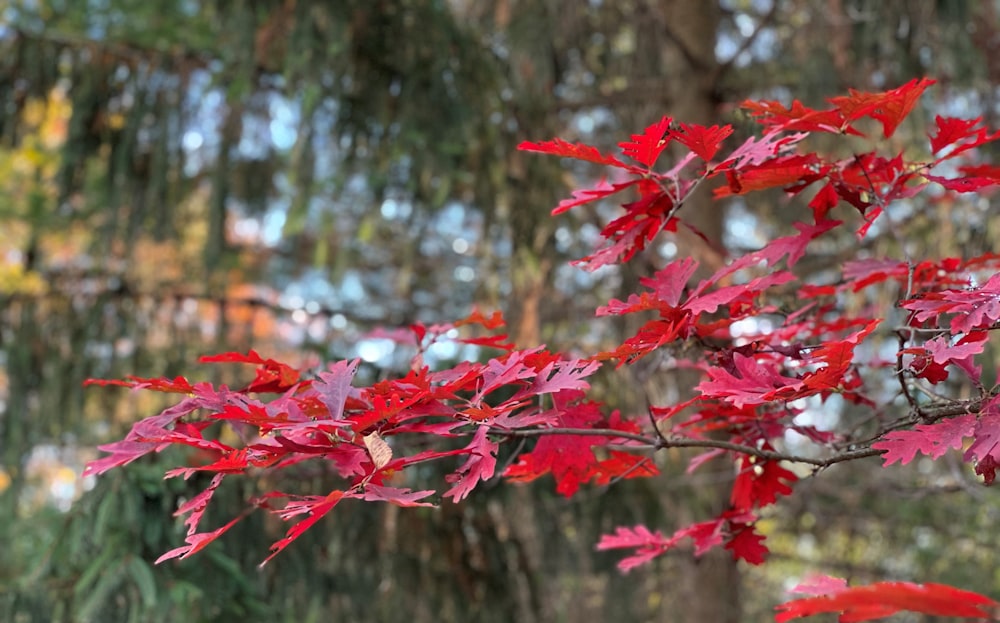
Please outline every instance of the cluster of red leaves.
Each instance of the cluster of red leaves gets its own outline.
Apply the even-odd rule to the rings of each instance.
[[[403,506],[430,505],[438,495],[458,501],[497,474],[500,445],[515,439],[534,438],[534,446],[511,459],[501,476],[523,483],[551,473],[559,493],[569,496],[586,484],[657,475],[655,451],[672,447],[703,447],[690,461],[689,472],[712,459],[729,461],[735,474],[729,507],[717,516],[665,534],[642,525],[620,528],[602,538],[597,548],[630,550],[619,566],[625,572],[690,541],[697,556],[718,545],[751,564],[763,563],[768,552],[756,523],[761,509],[790,494],[798,477],[790,462],[821,467],[857,456],[838,449],[854,446],[882,451],[885,464],[910,462],[918,452],[936,458],[971,441],[964,453],[989,484],[1000,466],[1000,399],[983,384],[977,360],[1000,321],[1000,255],[913,261],[862,258],[840,265],[838,278],[809,283],[793,270],[812,242],[844,224],[830,216],[842,206],[861,217],[857,235],[864,238],[893,201],[910,198],[930,187],[940,197],[1000,184],[1000,169],[976,162],[977,148],[1000,137],[982,127],[981,121],[937,117],[924,161],[871,151],[840,158],[800,150],[803,139],[816,132],[863,138],[864,119],[874,120],[890,138],[932,82],[925,78],[882,93],[851,92],[822,109],[764,101],[743,104],[764,129],[729,152],[722,148],[733,128],[676,123],[667,116],[620,144],[621,157],[559,139],[521,145],[521,149],[608,166],[614,177],[578,191],[552,211],[556,214],[615,196],[624,197],[621,215],[603,227],[604,246],[578,262],[590,270],[631,259],[665,231],[677,231],[686,199],[699,186],[712,183],[717,199],[772,189],[807,198],[811,221],[695,282],[696,261],[682,257],[641,281],[641,291],[597,309],[597,316],[643,313],[649,320],[619,346],[581,360],[538,348],[519,351],[505,341],[501,317],[476,313],[453,325],[417,326],[390,336],[416,351],[408,375],[362,387],[353,385],[358,362],[337,362],[312,375],[254,353],[218,355],[202,361],[255,364],[255,380],[239,391],[176,378],[100,382],[186,395],[179,403],[136,424],[124,440],[101,447],[110,455],[90,463],[87,473],[98,474],[171,446],[190,446],[202,461],[166,472],[168,477],[213,473],[210,486],[178,509],[188,528],[187,544],[163,555],[160,561],[198,552],[241,518],[212,531],[197,531],[206,507],[226,476],[287,468],[308,461],[324,465],[343,485],[316,496],[271,490],[251,504],[294,523],[272,549],[271,558],[344,500],[380,501]],[[933,614],[982,617],[990,600],[943,586],[883,583],[850,589],[840,584],[780,607],[778,622],[821,612],[841,612],[841,621],[863,621],[906,609]],[[626,366],[653,354],[703,374],[694,397],[678,405],[655,405],[641,415],[606,414],[598,404],[586,400],[587,378],[608,360]],[[874,411],[886,385],[873,387],[861,371],[884,371],[910,405],[910,426],[888,425],[876,432],[877,443],[804,424],[800,415],[835,396]],[[491,359],[434,371],[423,363],[427,347],[471,325],[481,333],[455,340],[502,351]],[[903,293],[897,306],[909,314],[902,328],[884,328],[882,309],[851,317],[842,313],[844,297],[888,283]],[[940,383],[957,370],[970,380],[980,395],[963,403],[923,406],[910,395],[913,383]],[[439,488],[413,490],[408,467],[430,461],[449,461],[451,472]],[[889,335],[900,340],[895,362],[878,359],[873,342]],[[789,452],[790,431],[812,446],[805,456]],[[425,450],[395,457],[405,438],[422,440]],[[675,157],[665,171],[657,166],[667,155]],[[236,434],[223,438],[221,426]]]

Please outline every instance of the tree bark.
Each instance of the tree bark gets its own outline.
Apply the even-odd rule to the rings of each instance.
[[[718,62],[715,55],[715,43],[721,15],[716,2],[691,2],[687,0],[651,0],[650,12],[655,16],[653,22],[659,31],[660,51],[667,109],[661,112],[680,122],[711,125],[719,122],[717,96]],[[687,558],[683,566],[680,600],[684,606],[675,619],[691,623],[736,623],[741,621],[740,571],[730,552],[716,547],[699,559]],[[679,217],[702,233],[709,242],[705,242],[682,227],[678,229],[677,243],[679,254],[693,256],[701,265],[693,279],[698,280],[714,272],[725,263],[722,248],[724,217],[722,206],[712,200],[710,189],[702,186],[679,212]],[[728,507],[732,478],[726,477],[698,487],[684,502],[688,521],[699,521],[717,515]],[[731,464],[717,459],[700,469],[725,473]],[[697,379],[674,378],[679,392],[687,391],[697,383]],[[663,379],[652,379],[659,384]]]

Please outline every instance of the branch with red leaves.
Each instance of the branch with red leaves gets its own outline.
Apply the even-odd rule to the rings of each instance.
[[[851,92],[821,109],[769,101],[743,102],[763,131],[729,150],[724,144],[733,128],[680,123],[666,116],[619,145],[620,154],[604,154],[595,147],[560,140],[524,142],[520,149],[585,162],[610,169],[609,178],[575,192],[552,210],[556,215],[586,204],[621,199],[621,213],[603,227],[601,247],[576,263],[588,271],[627,261],[683,223],[684,200],[701,184],[713,184],[717,200],[778,188],[803,204],[804,218],[787,234],[736,258],[704,279],[696,280],[697,261],[680,257],[640,280],[639,290],[596,309],[596,317],[642,314],[646,322],[612,349],[577,358],[540,347],[520,351],[507,342],[502,317],[476,312],[455,324],[419,325],[387,334],[413,353],[410,371],[402,377],[356,386],[357,361],[338,361],[310,374],[252,351],[202,358],[203,363],[253,365],[256,375],[242,390],[193,382],[184,377],[93,382],[179,394],[178,403],[135,424],[123,440],[101,447],[108,455],[87,465],[94,476],[173,446],[188,448],[188,464],[167,471],[167,478],[211,472],[211,484],[177,510],[187,527],[186,544],[163,555],[159,561],[192,555],[219,537],[244,515],[214,530],[198,531],[206,507],[225,479],[319,464],[337,484],[330,492],[265,491],[249,505],[292,523],[265,563],[345,501],[382,502],[407,507],[462,500],[491,478],[525,482],[551,475],[559,494],[571,496],[584,486],[657,476],[660,448],[704,449],[689,460],[689,473],[711,459],[727,461],[735,474],[728,509],[667,535],[644,526],[619,527],[596,547],[628,551],[619,565],[624,572],[690,542],[696,555],[720,546],[752,565],[764,562],[768,550],[756,524],[760,510],[791,494],[798,477],[788,464],[812,465],[815,473],[837,463],[881,454],[884,464],[907,464],[920,454],[935,459],[954,449],[991,485],[1000,466],[1000,399],[994,379],[984,381],[981,361],[1000,320],[1000,254],[921,260],[861,256],[813,276],[795,267],[817,239],[844,241],[842,211],[859,219],[858,240],[888,229],[900,242],[905,234],[896,223],[873,229],[901,199],[918,210],[920,197],[977,193],[1000,184],[1000,168],[980,161],[980,148],[1000,138],[976,120],[937,117],[922,152],[880,153],[881,143],[863,133],[873,122],[887,139],[900,127],[933,80],[921,79],[882,93]],[[840,612],[842,621],[863,621],[904,609],[948,616],[986,616],[996,604],[981,596],[931,584],[884,583],[854,588],[824,583],[822,593],[782,605],[778,622],[822,612]],[[653,405],[643,414],[624,414],[587,399],[590,378],[602,365],[629,366],[648,357],[664,375],[676,368],[700,373],[694,397],[674,405]],[[816,133],[870,140],[872,149],[846,158],[802,149],[803,140]],[[489,358],[434,370],[425,360],[433,344],[452,339]],[[842,402],[868,414],[860,424],[840,420],[840,428],[820,429],[803,417],[820,410],[837,413]],[[432,461],[447,467],[441,483],[417,481],[410,467]],[[972,387],[974,398],[958,399],[948,393],[958,381]],[[502,446],[516,439],[511,455],[498,467]],[[662,165],[672,142],[684,155]],[[906,315],[892,330],[882,327],[885,317]],[[896,299],[885,308],[871,306],[888,293]]]

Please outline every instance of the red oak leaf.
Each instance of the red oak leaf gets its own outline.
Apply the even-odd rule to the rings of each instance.
[[[952,363],[961,369],[975,382],[979,382],[981,375],[981,367],[974,365],[973,358],[984,351],[989,335],[987,331],[974,331],[962,336],[954,345],[950,345],[946,336],[940,336],[929,340],[922,345],[922,349],[929,357],[933,363],[942,366]],[[907,349],[903,352],[917,351],[921,349]]]
[[[571,360],[565,361],[551,362],[538,372],[531,384],[520,391],[514,396],[513,400],[518,400],[531,396],[553,393],[566,390],[576,390],[581,391],[589,389],[591,385],[582,379],[595,373],[600,367],[600,362],[596,361]]]
[[[615,437],[605,436],[559,434],[542,436],[531,452],[521,454],[516,462],[509,466],[504,473],[504,477],[517,482],[528,482],[548,473],[552,474],[556,482],[556,491],[560,494],[569,497],[576,493],[581,485],[593,479],[607,479],[608,475],[601,472],[603,466],[616,471],[622,463],[616,462],[605,464],[594,454],[593,447],[607,445]],[[590,402],[577,402],[578,396],[565,397],[570,391],[554,395],[558,414],[554,425],[558,428],[608,428],[633,433],[637,430],[634,424],[622,421],[616,412],[606,421],[597,404]],[[635,474],[655,473],[651,468]]]
[[[701,125],[681,123],[679,131],[671,131],[670,136],[678,142],[684,145],[706,162],[711,161],[719,149],[722,141],[732,134],[733,130],[730,125],[705,127]]]
[[[827,215],[840,201],[840,197],[836,190],[836,186],[831,182],[829,182],[822,187],[808,204],[812,210],[814,215],[814,220],[817,224],[822,221],[826,220]]]
[[[825,175],[827,165],[821,165],[817,157],[811,153],[804,155],[792,155],[776,158],[760,164],[727,170],[726,174],[728,185],[715,189],[714,194],[718,198],[746,194],[750,192],[779,187],[783,188],[802,183],[805,180],[814,181]]]
[[[173,515],[176,517],[190,512],[191,514],[184,522],[188,527],[187,536],[194,534],[208,504],[224,477],[223,473],[217,473],[213,478],[209,486],[204,490],[186,502],[180,505]]]
[[[694,389],[707,396],[721,399],[738,407],[763,404],[775,399],[776,390],[787,390],[789,394],[801,389],[803,385],[800,379],[780,375],[770,362],[758,362],[752,357],[743,355],[737,352],[733,354],[734,374],[721,367],[712,367],[708,369],[709,381],[703,381]]]
[[[810,358],[813,362],[826,364],[816,372],[805,375],[802,382],[810,389],[819,390],[834,389],[841,386],[845,375],[850,368],[856,346],[880,324],[881,320],[872,320],[862,329],[840,341],[829,341],[811,353]]]
[[[993,396],[983,404],[972,435],[974,440],[964,454],[964,461],[977,461],[977,472],[985,476],[988,483],[992,483],[994,476],[993,472],[1000,458],[1000,396]]]
[[[1000,131],[988,135],[985,127],[981,127],[982,117],[968,120],[945,117],[939,115],[935,117],[936,133],[929,136],[932,152],[936,154],[950,146],[955,147],[937,161],[955,157],[959,154],[1000,138]]]
[[[245,516],[241,515],[235,518],[225,525],[218,529],[210,532],[189,534],[185,540],[187,545],[176,548],[165,553],[156,560],[154,564],[159,564],[167,560],[175,558],[183,559],[203,549],[231,528]]]
[[[825,595],[793,600],[777,606],[776,623],[782,623],[795,619],[823,613],[840,613],[839,622],[844,623],[854,623],[887,617],[899,612],[915,612],[927,615],[993,619],[993,609],[1000,604],[983,595],[939,584],[917,584],[906,582],[880,582],[875,584],[839,589]]]
[[[749,137],[741,146],[735,150],[721,163],[714,168],[709,177],[731,170],[736,170],[759,165],[771,159],[793,152],[796,144],[807,137],[808,133],[786,134],[779,130],[770,130],[761,137]]]
[[[883,133],[886,138],[891,137],[900,123],[912,110],[924,90],[937,82],[927,78],[914,79],[898,88],[880,93],[872,93],[850,90],[849,96],[834,97],[829,99],[841,112],[848,122],[867,116],[878,120],[883,126]]]
[[[928,180],[936,183],[948,190],[961,193],[976,192],[983,188],[1000,185],[1000,180],[994,178],[969,176],[954,178],[947,178],[929,174],[923,176]]]
[[[434,494],[433,490],[412,491],[407,488],[388,487],[369,483],[359,492],[351,492],[344,495],[345,498],[353,498],[368,501],[378,501],[387,502],[399,507],[434,507],[432,503],[420,501]]]
[[[239,473],[245,471],[251,464],[248,458],[249,448],[241,448],[224,452],[222,457],[215,461],[206,465],[195,467],[185,467],[168,470],[165,474],[164,478],[173,478],[181,475],[185,480],[190,478],[193,474],[199,471],[208,471],[215,472],[219,474],[230,473]]]
[[[627,479],[653,477],[660,473],[655,463],[647,456],[611,449],[608,453],[609,458],[599,461],[595,470],[595,485],[606,485],[617,479]]]
[[[468,459],[455,473],[448,477],[449,482],[455,483],[453,487],[444,493],[444,497],[452,497],[454,501],[458,502],[467,497],[480,481],[485,481],[493,477],[496,466],[496,455],[499,449],[499,444],[488,439],[489,426],[481,425],[477,429],[472,441],[467,448],[470,454]]]
[[[731,504],[735,509],[746,511],[773,504],[779,495],[788,495],[793,492],[790,484],[798,480],[797,476],[792,472],[782,467],[776,461],[759,460],[754,457],[743,455],[739,460],[739,469],[733,487],[731,495]]]
[[[351,391],[351,383],[359,364],[358,360],[348,361],[342,360],[329,364],[329,370],[318,373],[318,380],[313,382],[312,388],[318,395],[327,410],[324,419],[339,420],[343,417],[345,404]]]
[[[195,411],[203,406],[199,400],[192,398],[186,398],[179,403],[154,416],[149,417],[137,422],[123,440],[98,446],[100,450],[112,455],[88,462],[83,472],[84,476],[98,476],[115,467],[126,465],[152,452],[160,452],[171,444],[167,439],[170,432],[167,427],[173,425],[183,417]]]
[[[262,567],[293,542],[309,528],[319,521],[335,507],[344,497],[344,491],[335,490],[324,496],[312,496],[289,502],[285,507],[275,512],[286,521],[300,514],[307,514],[306,518],[291,526],[287,531],[285,537],[272,544],[270,548],[272,553],[258,566]]]
[[[921,453],[936,459],[947,452],[949,448],[960,449],[963,445],[964,438],[972,435],[975,429],[977,420],[976,416],[971,414],[953,417],[931,424],[918,424],[911,430],[888,431],[879,441],[871,445],[873,449],[886,451],[882,457],[884,461],[883,466],[888,466],[897,461],[905,465],[914,459],[917,454]]]
[[[675,545],[677,539],[665,537],[660,531],[652,532],[646,527],[642,525],[638,525],[633,528],[618,527],[612,535],[604,534],[595,548],[599,551],[606,551],[612,549],[636,549],[633,554],[622,559],[617,566],[623,572],[627,572],[636,567],[644,564],[664,553]]]
[[[730,511],[719,517],[687,526],[677,530],[670,537],[666,537],[659,531],[653,532],[643,525],[638,525],[633,528],[618,527],[613,534],[602,536],[596,547],[599,551],[614,549],[635,549],[634,553],[618,562],[618,568],[624,572],[646,563],[674,548],[685,539],[691,539],[694,546],[694,555],[699,556],[724,543],[736,559],[742,559],[753,564],[763,563],[767,550],[762,543],[765,537],[755,533],[752,524],[754,518],[752,514]]]
[[[632,180],[625,182],[613,184],[609,183],[602,179],[594,188],[577,190],[572,192],[572,197],[561,201],[551,212],[552,215],[556,215],[561,214],[577,206],[587,204],[608,197],[637,184],[640,180]]]
[[[672,118],[664,117],[657,122],[647,127],[642,134],[633,134],[630,141],[620,142],[619,146],[625,155],[650,168],[654,165],[659,156],[672,138],[672,133],[668,133]]]
[[[824,595],[831,594],[842,591],[848,587],[847,581],[845,579],[822,575],[811,575],[802,582],[787,591],[792,594],[817,595]]]
[[[992,276],[982,287],[965,290],[948,290],[926,293],[920,298],[912,299],[903,303],[902,307],[915,312],[915,319],[920,322],[938,319],[947,314],[953,314],[950,326],[953,333],[966,333],[979,329],[985,329],[1000,319],[1000,272]]]
[[[724,548],[731,551],[735,560],[743,560],[751,564],[759,565],[765,562],[769,550],[762,544],[766,537],[756,531],[752,524],[731,525],[732,535],[726,543]]]
[[[837,109],[817,110],[804,106],[799,100],[794,100],[789,108],[779,102],[764,100],[758,101],[746,100],[741,104],[741,108],[748,110],[758,123],[768,127],[786,131],[820,132],[839,133],[845,129],[845,121],[842,113]],[[847,132],[853,134],[861,134],[852,128],[846,128]]]
[[[136,389],[146,389],[159,392],[190,394],[196,390],[183,376],[178,376],[173,379],[163,378],[145,378],[129,375],[126,380],[110,379],[88,379],[84,380],[84,386],[96,385],[101,386],[121,386]]]
[[[273,359],[265,359],[252,349],[246,354],[235,352],[230,352],[209,356],[203,356],[198,360],[203,363],[225,363],[229,362],[259,364],[255,379],[244,391],[266,393],[283,393],[300,381],[300,372],[293,367]]]
[[[987,455],[986,457],[976,462],[975,473],[984,476],[984,484],[988,486],[992,485],[995,479],[997,469],[1000,469],[1000,463],[995,459],[993,455]]]
[[[651,290],[659,301],[671,307],[677,307],[681,299],[682,294],[691,277],[697,269],[699,263],[693,258],[688,257],[671,262],[662,269],[656,272],[652,278],[646,277],[640,279],[640,283]]]
[[[752,280],[748,283],[720,288],[703,295],[696,295],[700,288],[683,304],[682,309],[696,315],[703,313],[714,313],[720,306],[729,304],[738,299],[751,301],[767,288],[777,285],[781,285],[795,280],[795,275],[787,271],[778,271]]]
[[[473,311],[465,318],[454,323],[454,326],[457,327],[474,324],[479,325],[488,330],[492,331],[505,326],[505,321],[501,311],[495,310],[491,315],[487,317],[478,309],[473,309]]]
[[[982,165],[964,165],[958,167],[958,171],[963,174],[971,177],[988,178],[1000,183],[1000,166],[987,164]]]
[[[576,143],[570,143],[558,138],[549,141],[535,142],[524,141],[518,145],[518,150],[541,153],[591,162],[597,164],[608,165],[623,168],[629,168],[623,162],[612,156],[604,155],[592,146]]]

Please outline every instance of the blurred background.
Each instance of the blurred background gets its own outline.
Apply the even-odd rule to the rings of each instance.
[[[677,253],[692,253],[708,266],[723,261],[720,247],[736,252],[757,248],[809,213],[777,194],[687,212],[717,245],[668,238],[628,268],[584,272],[566,263],[590,252],[613,205],[549,217],[555,203],[601,172],[515,151],[519,141],[560,137],[609,147],[667,114],[685,122],[732,123],[744,135],[754,129],[736,105],[746,98],[800,99],[813,106],[850,88],[881,91],[925,74],[940,81],[885,149],[927,149],[922,125],[938,113],[1000,121],[1000,4],[992,0],[334,0],[0,0],[0,621],[189,621],[764,621],[789,585],[811,570],[861,581],[894,578],[950,583],[998,596],[1000,583],[994,552],[999,503],[955,457],[882,471],[876,459],[838,467],[805,482],[763,522],[773,557],[763,568],[736,567],[724,558],[693,564],[683,550],[622,578],[614,569],[615,555],[593,551],[599,533],[639,520],[666,531],[708,516],[724,500],[725,468],[684,475],[685,455],[664,457],[664,477],[559,498],[545,481],[526,488],[493,482],[465,503],[428,510],[345,504],[262,570],[256,567],[287,526],[256,514],[191,560],[154,567],[150,561],[184,541],[173,510],[206,482],[161,480],[169,455],[88,480],[79,475],[98,444],[117,438],[137,419],[165,407],[161,397],[112,388],[82,388],[86,377],[165,376],[238,383],[252,371],[197,365],[198,355],[248,348],[299,365],[359,356],[368,380],[405,367],[410,356],[372,330],[461,318],[474,306],[505,310],[515,343],[588,352],[620,341],[630,327],[592,321],[593,310]],[[996,209],[977,197],[903,206],[915,258],[998,251]],[[681,391],[674,379],[634,375],[633,382],[597,383],[598,396],[625,410],[644,409],[644,393],[666,403]],[[816,272],[851,257],[899,256],[895,242],[876,236],[817,248]],[[281,483],[233,483],[219,491],[206,530],[238,512],[247,497]],[[290,475],[321,491],[325,475],[318,471]],[[716,615],[691,607],[695,601],[712,601]]]

